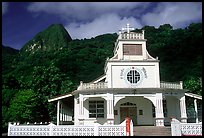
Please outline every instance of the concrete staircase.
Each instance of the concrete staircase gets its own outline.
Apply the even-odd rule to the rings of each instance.
[[[134,136],[171,136],[171,127],[169,126],[162,126],[158,127],[154,126],[134,126],[133,129]]]

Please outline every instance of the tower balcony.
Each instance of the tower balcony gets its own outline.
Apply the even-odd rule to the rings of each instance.
[[[144,40],[144,30],[142,30],[142,33],[128,32],[130,33],[121,33],[119,32],[118,40]]]

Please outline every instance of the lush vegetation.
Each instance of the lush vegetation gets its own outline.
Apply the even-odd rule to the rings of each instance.
[[[50,27],[36,35],[34,38],[24,45],[20,51],[9,48],[2,47],[2,125],[3,131],[7,131],[7,125],[9,121],[31,122],[34,121],[55,121],[56,109],[53,104],[48,103],[48,99],[54,96],[61,94],[68,93],[76,89],[80,81],[88,82],[103,74],[104,70],[104,64],[107,57],[113,57],[114,42],[117,40],[117,34],[106,34],[95,37],[95,38],[79,40],[71,40],[71,38],[62,25],[51,25]],[[168,24],[162,25],[158,28],[151,26],[144,26],[145,33],[145,37],[147,40],[147,49],[151,56],[156,57],[158,56],[160,61],[160,76],[162,81],[184,81],[184,87],[190,90],[194,93],[202,95],[201,86],[202,64],[202,23],[194,23],[183,29],[173,29],[171,25]],[[141,31],[141,29],[137,29],[134,31]]]

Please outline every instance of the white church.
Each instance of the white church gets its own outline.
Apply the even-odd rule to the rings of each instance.
[[[184,89],[182,81],[176,83],[160,82],[159,62],[158,58],[153,58],[148,52],[146,48],[146,41],[143,30],[142,33],[130,32],[135,28],[131,28],[128,23],[127,26],[121,30],[115,43],[114,56],[107,59],[104,68],[104,75],[103,75],[89,83],[83,83],[81,80],[80,84],[76,90],[70,93],[54,97],[48,100],[48,102],[54,102],[57,106],[57,125],[66,124],[71,121],[73,121],[74,125],[92,125],[96,123],[102,125],[106,125],[119,124],[124,121],[126,117],[131,118],[134,126],[146,125],[155,126],[160,126],[169,125],[172,117],[176,118],[182,122],[187,122],[186,100],[186,96],[194,98],[194,103],[195,111],[197,111],[197,104],[196,100],[202,100],[202,96],[196,95],[188,92],[188,90]],[[197,117],[195,121],[199,121]]]

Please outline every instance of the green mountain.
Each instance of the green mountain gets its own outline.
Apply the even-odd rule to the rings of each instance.
[[[4,56],[8,55],[8,56],[12,55],[16,55],[19,51],[20,50],[17,50],[8,46],[6,46],[2,45],[2,56]]]
[[[67,47],[69,42],[72,40],[69,34],[63,26],[62,24],[55,24],[51,25],[46,29],[43,31],[36,34],[34,38],[26,43],[22,48],[20,51],[21,53],[26,52],[32,53],[32,54],[37,51],[42,51],[59,50],[63,48],[63,47]]]
[[[2,70],[3,74],[5,74],[11,72],[13,70],[12,65],[14,59],[15,59],[19,52],[19,50],[14,49],[8,46],[6,46],[2,45]]]

